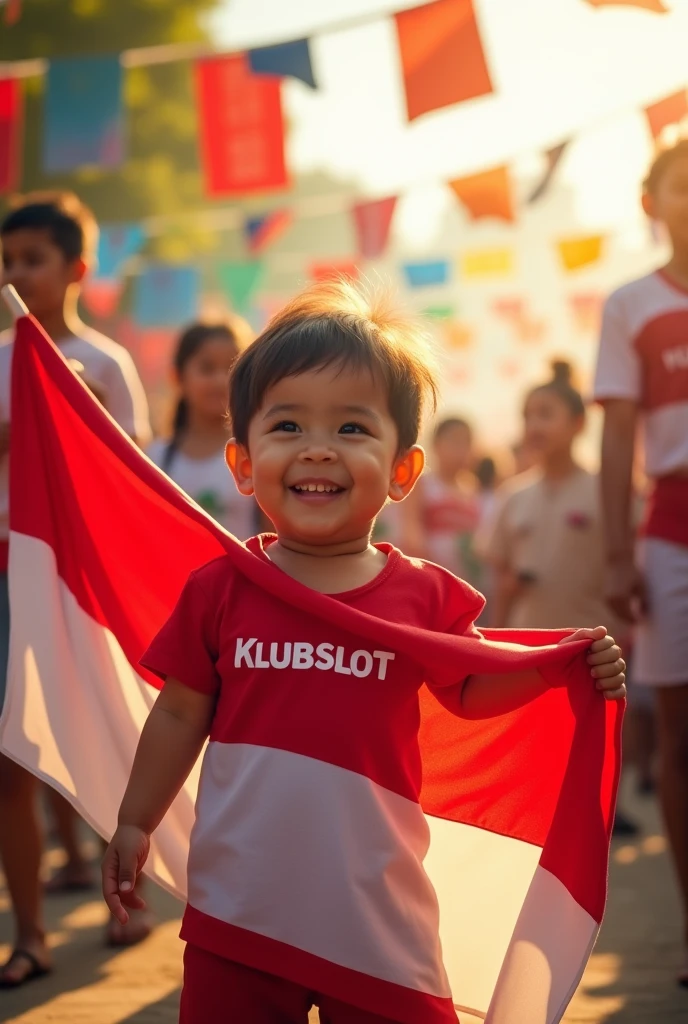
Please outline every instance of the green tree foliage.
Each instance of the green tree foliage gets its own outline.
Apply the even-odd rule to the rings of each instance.
[[[101,222],[127,221],[197,209],[204,203],[197,147],[197,116],[192,61],[178,62],[131,68],[125,72],[125,93],[127,112],[128,160],[118,172],[86,167],[69,174],[47,175],[42,170],[43,107],[44,77],[24,79],[25,129],[22,190],[72,188],[91,206]],[[135,48],[206,40],[206,17],[218,4],[218,0],[32,0],[23,4],[22,19],[12,27],[0,29],[0,61],[115,53]],[[160,254],[171,258],[187,256],[191,242],[196,250],[203,242],[186,219],[175,233],[173,224],[153,247]]]

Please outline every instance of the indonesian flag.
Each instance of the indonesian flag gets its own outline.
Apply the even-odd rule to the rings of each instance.
[[[530,705],[495,719],[471,723],[449,714],[424,687],[421,697],[424,783],[420,803],[430,825],[431,845],[425,864],[440,901],[443,954],[454,1004],[495,1024],[551,1024],[560,1020],[580,978],[598,932],[605,900],[609,841],[619,769],[620,704],[604,701],[594,689],[580,644],[554,646],[563,633],[485,631],[484,639],[451,636],[385,622],[291,581],[218,527],[140,453],[90,394],[34,320],[23,316],[17,323],[12,385],[10,592],[12,625],[8,693],[0,730],[3,751],[64,794],[101,835],[111,836],[141,728],[161,683],[137,664],[144,650],[169,615],[190,572],[220,554],[228,552],[237,570],[266,591],[303,611],[391,647],[425,665],[433,677],[541,668],[556,685]],[[184,896],[188,839],[194,816],[195,775],[187,784],[154,837],[148,873],[169,890]],[[422,1024],[421,1000],[433,998],[412,968],[402,986],[377,977],[369,964],[325,962],[312,951],[332,977],[346,976],[361,991],[396,993],[394,1019]],[[308,949],[308,914],[295,915],[294,957]],[[403,878],[386,878],[388,899],[404,899]]]

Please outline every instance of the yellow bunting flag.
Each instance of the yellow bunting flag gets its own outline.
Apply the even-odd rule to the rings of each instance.
[[[559,255],[563,267],[568,273],[599,261],[602,255],[604,236],[600,235],[561,239],[557,244]]]
[[[678,124],[688,116],[688,90],[684,88],[645,108],[645,112],[653,138],[657,140],[665,127]]]
[[[444,323],[444,335],[447,348],[454,350],[461,350],[470,348],[473,343],[475,336],[475,331],[471,326],[464,322],[457,320],[451,320]]]
[[[509,248],[491,248],[465,251],[459,258],[459,267],[461,275],[466,279],[504,276],[513,273],[515,266],[515,259],[513,250]]]
[[[500,166],[477,174],[452,180],[448,183],[457,197],[473,220],[492,217],[511,222],[515,221],[515,215],[509,170],[507,166]]]

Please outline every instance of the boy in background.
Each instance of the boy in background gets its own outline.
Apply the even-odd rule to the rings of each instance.
[[[126,349],[84,325],[77,314],[77,304],[81,282],[94,261],[98,231],[93,214],[71,193],[28,194],[6,217],[0,226],[3,265],[2,284],[12,284],[31,312],[67,358],[80,365],[84,379],[120,426],[140,444],[146,444],[150,435],[147,400],[132,359]],[[6,877],[16,923],[15,947],[9,961],[0,970],[0,988],[19,985],[50,970],[50,959],[43,926],[39,874],[42,846],[37,803],[37,779],[0,753],[0,858]],[[9,451],[11,446],[10,405],[13,339],[10,331],[0,336],[0,711],[4,701],[9,641],[9,605],[7,571],[9,526]],[[77,838],[77,819],[71,807],[55,793],[51,801],[69,860],[55,888],[87,886],[89,870],[80,853]],[[114,921],[108,938],[115,943],[135,941],[149,933],[150,922],[132,919],[134,929],[128,934]]]
[[[604,406],[605,420],[602,447],[602,490],[606,532],[607,596],[612,610],[623,619],[636,622],[633,674],[635,682],[655,689],[660,763],[660,792],[666,828],[676,867],[683,902],[686,948],[678,982],[688,988],[688,139],[656,157],[645,183],[642,207],[651,218],[666,224],[673,252],[667,266],[623,287],[611,295],[605,307],[594,395]],[[636,563],[632,508],[632,477],[638,423],[642,427],[645,471],[654,484]]]

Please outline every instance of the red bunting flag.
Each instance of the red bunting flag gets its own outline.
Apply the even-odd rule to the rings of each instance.
[[[658,139],[665,127],[680,123],[688,114],[688,90],[683,89],[645,108],[645,112],[653,138]]]
[[[357,281],[360,275],[358,266],[354,260],[329,260],[325,261],[316,261],[311,264],[309,276],[314,281],[322,281],[335,280],[341,278],[345,278],[353,282]]]
[[[17,184],[19,177],[20,145],[21,135],[21,85],[16,79],[5,79],[0,81],[0,193],[11,191]]]
[[[515,221],[515,214],[509,170],[505,165],[478,174],[449,181],[449,185],[465,208],[472,220],[492,217],[510,222]]]
[[[383,256],[387,246],[392,221],[398,197],[394,196],[379,200],[355,204],[352,209],[352,213],[357,234],[359,254],[366,259],[375,259]]]
[[[406,96],[407,116],[410,121],[429,111],[459,103],[492,93],[493,88],[482,44],[472,0],[435,0],[435,2],[397,13],[395,18]]]
[[[9,26],[16,24],[19,20],[21,16],[22,4],[22,0],[5,0],[5,13],[4,17],[5,23]]]
[[[667,13],[668,9],[662,0],[586,0],[590,5],[595,7],[616,6],[624,6],[640,8],[657,13]]]
[[[281,85],[278,79],[252,74],[244,54],[206,59],[197,62],[196,71],[200,113],[200,139],[207,194],[211,196],[238,195],[286,187],[287,181],[284,148],[284,131],[281,98]]]
[[[110,317],[117,311],[124,287],[123,281],[115,279],[103,278],[93,278],[86,281],[83,286],[81,296],[84,306],[94,315],[103,319]]]

